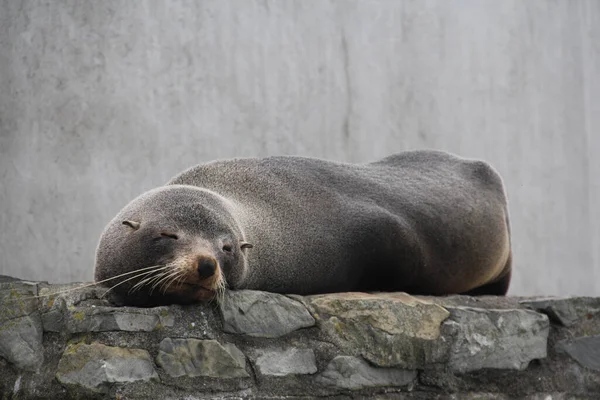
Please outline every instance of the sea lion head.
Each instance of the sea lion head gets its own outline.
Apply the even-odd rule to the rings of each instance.
[[[211,299],[223,292],[227,285],[237,286],[247,275],[246,251],[253,246],[245,241],[239,225],[232,213],[228,200],[214,192],[196,187],[184,185],[168,185],[145,193],[132,201],[108,224],[101,236],[96,253],[95,280],[112,288],[113,298],[119,304],[143,306],[176,303],[185,304]]]

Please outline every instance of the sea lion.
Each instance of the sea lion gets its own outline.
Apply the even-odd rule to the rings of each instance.
[[[250,289],[302,295],[351,291],[403,291],[414,294],[444,295],[457,293],[503,295],[508,291],[511,275],[511,249],[507,202],[501,178],[491,166],[482,161],[466,159],[440,151],[422,150],[399,153],[372,163],[353,164],[290,156],[220,160],[198,165],[178,174],[164,186],[146,192],[128,204],[105,228],[97,248],[95,272],[96,282],[123,275],[109,282],[122,303],[132,305],[152,305],[170,303],[188,303],[211,299],[224,289]]]

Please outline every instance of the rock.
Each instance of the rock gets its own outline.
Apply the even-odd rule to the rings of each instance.
[[[0,275],[0,284],[5,283],[16,282],[20,281],[20,279],[13,277],[5,275]]]
[[[25,316],[38,312],[38,298],[36,297],[38,293],[38,283],[15,280],[11,281],[0,282],[0,324],[6,321]]]
[[[0,356],[13,364],[18,368],[23,370],[37,372],[40,368],[44,360],[44,349],[42,344],[43,334],[42,323],[37,313],[32,315],[17,318],[3,322],[0,326]]]
[[[449,316],[449,312],[439,305],[402,293],[388,294],[341,293],[310,297],[310,304],[314,307],[316,315],[322,322],[322,328],[330,338],[350,354],[357,353],[375,365],[385,367],[399,367],[409,369],[421,368],[428,364],[442,362],[447,358],[448,344],[440,334],[441,323]]]
[[[444,324],[450,327],[455,336],[450,354],[449,364],[453,371],[462,373],[487,368],[524,370],[532,359],[546,358],[547,353],[547,340],[549,332],[549,322],[547,316],[528,310],[504,310],[482,309],[466,307],[448,307],[452,317]]]
[[[408,385],[416,379],[417,375],[417,371],[394,368],[377,368],[370,365],[364,361],[358,358],[349,356],[337,356],[331,361],[317,379],[318,384],[328,386],[332,386],[346,389],[355,390],[372,387],[396,387]]]
[[[43,314],[54,307],[55,302],[60,300],[69,309],[82,304],[94,304],[100,306],[109,306],[112,304],[103,295],[107,292],[107,288],[97,285],[92,285],[84,283],[71,283],[69,284],[62,284],[56,285],[40,284],[38,290],[40,298],[40,310]]]
[[[313,374],[317,372],[316,359],[313,350],[307,349],[290,348],[282,351],[260,351],[255,364],[259,372],[263,375],[280,376],[284,376],[292,374]]]
[[[279,337],[302,328],[314,326],[316,322],[304,305],[299,302],[279,294],[247,290],[240,291],[228,291],[219,305],[223,320],[223,328],[224,332],[243,334],[250,336],[272,338]]]
[[[586,400],[590,398],[587,396],[575,396],[571,394],[565,393],[542,393],[538,394],[533,394],[528,396],[523,400]],[[487,400],[487,397],[481,397],[476,400]],[[506,396],[501,399],[512,399]]]
[[[53,305],[50,310],[41,314],[41,319],[44,332],[68,332],[66,325],[66,306],[63,299],[57,299],[59,300],[53,301]]]
[[[571,341],[562,341],[557,344],[557,349],[565,352],[582,366],[598,371],[600,371],[600,335],[584,337],[577,338]]]
[[[52,309],[43,315],[44,330],[55,332],[66,331],[70,333],[116,331],[143,331],[148,332],[167,327],[173,326],[174,320],[169,307],[142,308],[124,307],[119,308],[111,307],[74,307],[68,310],[59,298]]]
[[[35,372],[39,370],[44,360],[44,349],[42,343],[43,331],[38,308],[37,291],[37,284],[16,280],[3,279],[0,283],[0,355],[19,369]]]
[[[59,382],[65,385],[79,386],[92,391],[102,393],[106,392],[112,383],[126,383],[140,381],[158,380],[158,375],[155,370],[149,353],[145,350],[106,346],[99,343],[93,343],[89,345],[83,344],[72,344],[67,347],[59,362],[56,377]]]
[[[160,344],[156,361],[171,377],[178,377],[186,375],[191,377],[204,376],[218,378],[245,378],[249,376],[245,369],[246,362],[244,354],[233,344],[222,345],[215,340],[181,339],[164,338]]]
[[[520,301],[521,304],[529,308],[543,313],[549,316],[552,320],[557,321],[564,326],[570,326],[582,319],[586,318],[590,318],[594,315],[600,312],[600,298],[584,297],[574,297],[572,298],[557,298],[539,299]]]
[[[592,299],[560,299],[545,305],[526,303],[523,298],[486,296],[478,297],[458,296],[436,297],[412,296],[400,293],[342,293],[313,296],[286,296],[248,291],[230,293],[224,305],[213,304],[175,305],[153,308],[114,307],[103,296],[100,288],[83,288],[58,294],[65,286],[0,279],[0,391],[12,398],[121,398],[126,399],[241,398],[334,398],[472,399],[598,399],[600,392],[600,313],[595,313]],[[546,359],[532,364],[529,360],[546,356],[546,335],[551,345],[558,343]],[[223,332],[223,319],[231,331],[278,337],[268,338]],[[548,330],[548,316],[523,307],[543,309],[557,321]],[[52,295],[36,298],[36,292]],[[76,339],[82,344],[67,344]]]

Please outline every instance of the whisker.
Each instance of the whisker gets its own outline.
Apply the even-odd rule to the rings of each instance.
[[[169,279],[175,272],[176,274],[177,269],[172,270],[174,271],[169,271],[163,274],[160,279],[156,280],[152,286],[150,291],[150,295],[158,287],[163,283]],[[161,288],[157,289],[160,290],[160,289]]]
[[[160,284],[159,290],[162,290],[164,295],[165,291],[166,293],[166,289],[169,285],[171,280],[171,278],[175,278],[179,275],[180,271],[181,270],[175,269],[166,277],[161,285]]]
[[[178,285],[181,285],[183,282],[186,276],[186,274],[184,270],[181,270],[177,275],[174,280],[175,281],[176,281]]]
[[[166,271],[154,279],[153,280],[152,289],[156,289],[161,283],[162,282],[170,276],[174,271]]]
[[[103,294],[100,298],[102,298],[109,292],[115,288],[131,280],[142,277],[146,276],[153,273],[155,271],[148,271],[144,272],[124,280],[116,284],[111,287],[105,292]]]
[[[227,289],[227,279],[226,281],[225,276],[221,271],[221,279],[219,279],[219,288],[218,292],[219,296],[219,301],[222,303],[225,297],[225,292]]]
[[[107,279],[96,282],[94,284],[104,283],[105,282],[119,278],[124,276],[134,274],[132,273],[137,273],[141,271],[146,271],[146,270],[163,268],[166,265],[162,264],[158,264],[150,267],[141,268],[121,274],[115,276]]]
[[[129,293],[131,293],[139,289],[153,280],[154,280],[161,277],[166,273],[166,269],[171,268],[169,267],[171,266],[167,265],[161,269],[156,271],[151,271],[154,272],[158,272],[157,274],[148,276],[141,280],[132,287],[129,291]]]
[[[224,299],[224,296],[227,284],[225,279],[223,275],[221,274],[216,284],[215,295],[212,299],[209,300],[209,304],[211,302],[222,303]]]
[[[146,282],[146,286],[150,287],[149,294],[151,295],[153,292],[157,283],[161,280],[165,278],[169,273],[169,271],[164,271],[152,277]]]
[[[180,278],[180,277],[185,276],[185,272],[183,271],[178,271],[173,275],[172,279],[169,280],[167,284],[164,288],[163,290],[163,294],[166,293],[166,292],[170,286]]]
[[[168,270],[174,267],[171,264],[167,266],[169,267],[169,268],[156,275],[149,278],[146,283],[148,285],[152,284],[152,288],[154,288],[158,281],[162,280],[165,277],[172,271]]]
[[[25,297],[21,299],[40,298],[45,297],[67,293],[73,291],[95,286],[118,278],[151,269],[158,269],[163,265],[154,265],[154,266],[142,268],[117,275],[116,276],[99,281],[79,286],[72,288],[50,293],[46,294]]]
[[[185,274],[181,274],[179,278],[178,279],[178,284],[176,284],[180,287],[184,282],[185,276],[186,276]]]
[[[116,287],[121,285],[124,283],[137,278],[145,276],[151,274],[155,272],[155,270],[151,270],[153,271],[146,271],[134,276],[124,280],[111,287],[99,297],[103,298],[105,295]],[[166,267],[162,267],[160,268],[164,268]]]

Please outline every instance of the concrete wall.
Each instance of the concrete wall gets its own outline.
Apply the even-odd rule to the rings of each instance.
[[[397,151],[427,146],[491,161],[504,177],[510,198],[515,258],[513,294],[588,294],[600,292],[600,231],[599,218],[600,130],[600,4],[597,0],[561,1],[538,0],[390,1],[313,0],[283,1],[27,1],[0,0],[0,274],[54,282],[92,279],[94,247],[104,225],[130,199],[193,164],[220,157],[296,154],[351,161],[370,161]]]

